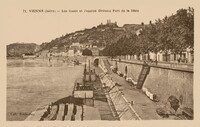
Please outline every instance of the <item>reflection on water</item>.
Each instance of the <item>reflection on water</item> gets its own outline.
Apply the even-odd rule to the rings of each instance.
[[[72,66],[74,65],[72,61],[69,61],[61,59],[53,59],[50,61],[47,59],[23,59],[25,60],[19,59],[11,59],[7,60],[7,67],[43,67],[52,66],[56,67],[65,66]]]

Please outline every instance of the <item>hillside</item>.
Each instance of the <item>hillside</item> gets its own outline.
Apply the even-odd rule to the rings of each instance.
[[[21,57],[23,53],[24,54],[33,54],[39,50],[40,46],[34,43],[12,43],[14,44],[7,45],[7,57]]]
[[[54,47],[57,47],[59,51],[68,50],[69,46],[73,43],[79,42],[79,43],[84,45],[85,46],[92,46],[90,45],[96,46],[99,48],[103,48],[107,46],[108,45],[115,43],[120,39],[125,36],[129,36],[135,34],[135,32],[143,25],[133,24],[126,24],[120,28],[115,21],[115,23],[112,23],[109,19],[106,24],[100,24],[89,29],[80,30],[72,33],[69,33],[63,36],[56,38],[49,42],[42,43],[41,45],[37,45],[33,43],[15,43],[8,45],[7,46],[7,56],[10,57],[19,57],[23,54],[35,54],[33,53],[44,51],[48,51]]]
[[[107,22],[109,23],[99,25],[90,29],[86,29],[67,34],[64,36],[59,37],[55,39],[48,43],[44,43],[40,45],[42,51],[43,50],[49,50],[54,47],[58,47],[58,49],[63,49],[63,47],[67,49],[72,43],[77,42],[86,46],[89,45],[94,45],[101,48],[113,43],[115,43],[121,38],[125,35],[135,34],[135,31],[142,25],[133,24],[135,25],[129,24],[127,24],[122,27],[117,26],[117,24],[115,23]]]

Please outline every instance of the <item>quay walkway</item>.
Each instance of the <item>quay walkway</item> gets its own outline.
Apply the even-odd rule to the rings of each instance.
[[[132,100],[133,104],[132,106],[133,108],[143,121],[144,120],[153,120],[164,119],[156,113],[156,109],[161,106],[160,105],[159,102],[155,102],[151,100],[140,90],[131,86],[124,78],[119,76],[111,71],[109,62],[106,60],[104,60],[104,63],[108,71],[108,73],[112,78],[112,80],[121,85],[118,86],[118,87],[123,94],[126,99],[131,103]]]

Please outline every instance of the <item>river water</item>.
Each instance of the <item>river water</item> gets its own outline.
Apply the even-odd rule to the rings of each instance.
[[[54,59],[50,63],[48,59],[38,59],[32,60],[28,59],[24,60],[18,59],[7,60],[7,121],[19,121],[23,120],[33,111],[40,106],[46,105],[57,100],[68,96],[72,94],[73,87],[75,81],[83,76],[83,70],[84,66],[82,65],[75,66],[62,60]]]

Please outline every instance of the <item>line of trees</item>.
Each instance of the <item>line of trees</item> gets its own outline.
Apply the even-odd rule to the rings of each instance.
[[[187,9],[179,9],[175,14],[168,17],[167,16],[161,20],[161,19],[156,20],[154,24],[150,21],[148,25],[144,25],[144,23],[141,23],[142,29],[139,35],[134,34],[127,36],[125,36],[118,40],[117,43],[113,43],[105,47],[103,51],[103,55],[109,56],[128,55],[132,55],[149,54],[149,52],[152,52],[156,54],[161,51],[166,54],[170,53],[169,52],[182,55],[186,48],[190,48],[192,52],[193,51],[194,43],[194,9],[190,7]]]

